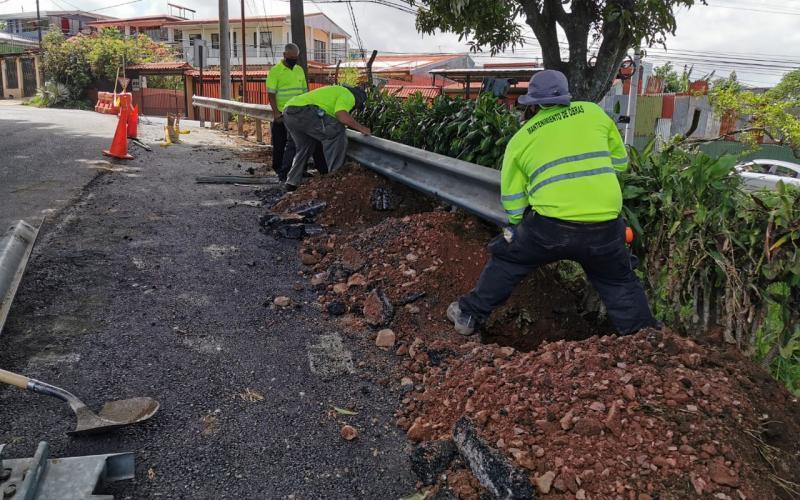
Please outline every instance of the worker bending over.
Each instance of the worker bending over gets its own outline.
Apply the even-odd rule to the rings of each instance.
[[[334,85],[319,88],[310,92],[294,97],[287,102],[283,115],[285,124],[292,137],[297,149],[292,165],[286,180],[286,189],[291,191],[297,188],[305,171],[306,164],[318,143],[321,143],[329,172],[336,172],[344,163],[347,145],[345,125],[366,135],[371,135],[370,129],[357,122],[349,113],[354,109],[361,108],[366,100],[366,94],[362,88]]]
[[[302,67],[298,65],[299,49],[293,42],[285,45],[284,58],[270,69],[266,81],[269,103],[273,111],[273,120],[271,126],[272,160],[272,167],[282,182],[286,180],[287,173],[291,167],[296,149],[291,137],[287,132],[283,119],[283,112],[289,100],[293,97],[308,92],[308,86],[305,73]],[[314,160],[316,168],[324,173],[326,167],[321,147],[314,149]]]
[[[476,327],[485,323],[492,311],[506,301],[517,284],[539,266],[561,260],[572,260],[580,264],[605,304],[611,322],[620,334],[630,334],[647,327],[660,327],[652,315],[642,286],[633,269],[632,259],[625,241],[626,225],[621,217],[622,197],[616,174],[629,166],[626,149],[614,123],[599,106],[590,102],[571,102],[567,79],[560,71],[545,70],[533,75],[527,94],[518,100],[522,105],[531,106],[534,116],[516,133],[507,146],[501,173],[501,201],[510,223],[503,233],[489,243],[490,258],[474,290],[448,306],[447,316],[461,335],[471,335]]]

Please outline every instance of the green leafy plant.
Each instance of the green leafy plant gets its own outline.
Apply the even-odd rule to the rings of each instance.
[[[404,100],[390,95],[385,92],[371,92],[367,104],[360,117],[366,125],[370,127],[375,135],[413,146],[496,169],[501,167],[505,146],[520,126],[519,115],[502,104],[490,94],[483,94],[476,101],[438,96],[429,104],[421,94],[417,93]]]
[[[70,94],[70,100],[75,101],[80,100],[90,85],[113,86],[113,81],[124,64],[130,64],[173,60],[173,53],[166,45],[153,42],[150,38],[143,34],[125,39],[117,30],[105,29],[99,33],[90,35],[79,35],[66,39],[60,30],[53,30],[44,35],[42,42],[42,55],[45,74],[51,79],[66,86]]]
[[[51,107],[66,103],[70,98],[70,92],[66,85],[57,82],[49,81],[43,86],[38,89],[36,94],[31,100],[31,104],[41,107]]]

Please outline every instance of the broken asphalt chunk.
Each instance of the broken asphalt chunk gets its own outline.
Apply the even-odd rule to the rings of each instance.
[[[497,498],[503,500],[507,499],[534,498],[534,492],[526,471],[515,466],[498,451],[490,447],[484,440],[480,438],[472,421],[466,417],[461,417],[455,425],[453,436],[457,449],[469,466],[473,474],[483,486],[489,490]]]
[[[432,485],[436,483],[440,474],[446,471],[452,461],[456,458],[458,451],[452,440],[438,440],[436,441],[425,442],[416,446],[411,456],[411,469],[417,476],[424,485]]]

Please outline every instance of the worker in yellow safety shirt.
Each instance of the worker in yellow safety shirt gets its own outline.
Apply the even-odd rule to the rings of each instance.
[[[305,172],[307,160],[317,146],[321,144],[329,172],[335,172],[343,165],[347,148],[346,126],[368,136],[372,131],[352,118],[351,112],[364,106],[367,97],[365,91],[361,88],[343,85],[332,85],[319,88],[307,93],[296,96],[289,100],[284,111],[285,124],[297,147],[297,151],[285,182],[286,190],[291,191],[297,188]]]
[[[283,117],[283,112],[288,101],[295,96],[308,92],[308,85],[304,69],[298,64],[299,48],[295,43],[290,43],[285,46],[283,59],[272,67],[269,71],[266,82],[269,103],[273,111],[273,120],[271,125],[272,167],[282,182],[286,180],[286,176],[292,164],[296,149],[295,145],[287,131]],[[325,173],[327,169],[321,147],[314,149],[313,157],[315,166],[321,173]]]
[[[532,116],[512,138],[506,148],[501,174],[501,201],[510,225],[488,245],[490,258],[474,289],[447,308],[447,316],[459,334],[469,335],[489,318],[491,311],[506,301],[517,284],[539,266],[561,260],[570,260],[579,263],[604,302],[610,320],[620,334],[632,334],[643,328],[660,326],[652,315],[641,283],[633,270],[635,263],[626,243],[626,224],[621,217],[622,195],[616,173],[627,170],[628,158],[624,144],[613,120],[596,104],[589,102],[572,102],[567,79],[560,71],[546,70],[535,74],[529,84],[528,94],[519,99],[520,104],[531,107]]]

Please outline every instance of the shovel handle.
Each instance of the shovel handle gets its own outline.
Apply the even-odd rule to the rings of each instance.
[[[0,369],[0,382],[12,385],[26,390],[29,388],[28,385],[31,379],[27,377],[15,373]]]

